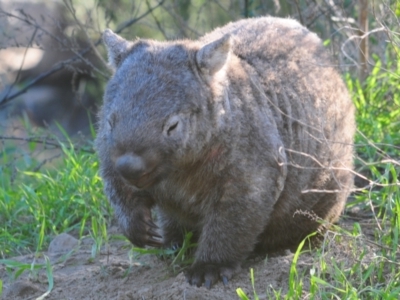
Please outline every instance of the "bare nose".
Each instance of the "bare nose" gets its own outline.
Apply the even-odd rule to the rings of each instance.
[[[123,177],[128,180],[135,180],[141,177],[145,171],[145,164],[144,160],[140,157],[135,155],[130,154],[126,154],[117,158],[116,162],[115,163],[115,167],[118,173]]]

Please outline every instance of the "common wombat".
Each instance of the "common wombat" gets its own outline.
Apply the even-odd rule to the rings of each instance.
[[[133,42],[127,41],[106,29],[103,38],[109,54],[109,62],[116,72],[107,85],[101,111],[96,145],[101,164],[101,172],[105,185],[105,192],[112,204],[124,234],[137,246],[169,246],[182,244],[184,231],[192,231],[198,243],[193,264],[185,274],[190,284],[210,286],[220,278],[226,283],[243,260],[251,254],[296,247],[304,237],[323,225],[308,214],[333,223],[340,215],[352,184],[352,166],[354,123],[354,109],[345,86],[332,64],[319,38],[294,20],[264,17],[239,21],[218,29],[196,41],[186,40],[167,42],[139,39]],[[151,217],[151,207],[157,207],[161,235]]]

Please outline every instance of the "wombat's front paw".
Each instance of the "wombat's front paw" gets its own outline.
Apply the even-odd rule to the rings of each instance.
[[[161,241],[162,237],[156,230],[158,229],[158,226],[154,224],[152,220],[147,220],[146,222],[145,220],[146,234],[144,238],[144,243],[149,246],[157,247],[161,247],[163,246],[162,239]]]
[[[195,285],[199,287],[204,283],[204,284],[208,289],[220,279],[221,279],[224,285],[227,285],[229,280],[237,270],[239,265],[236,263],[222,263],[218,264],[206,263],[194,263],[186,272],[186,276],[187,280],[191,285]]]
[[[158,226],[152,221],[150,213],[144,213],[136,216],[134,220],[133,225],[129,227],[129,232],[127,236],[131,242],[135,245],[139,247],[149,246],[156,247],[162,247],[163,245],[162,240],[162,236],[157,232]]]

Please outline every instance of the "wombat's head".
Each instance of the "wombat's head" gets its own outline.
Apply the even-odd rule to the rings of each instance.
[[[108,51],[109,62],[115,71],[106,88],[103,107],[100,113],[99,130],[96,144],[104,173],[109,167],[116,171],[128,182],[140,188],[145,188],[153,185],[178,168],[195,162],[205,153],[210,150],[210,144],[223,120],[225,112],[219,102],[223,101],[223,93],[225,82],[225,67],[229,59],[230,47],[230,36],[225,36],[207,45],[201,45],[197,42],[186,41],[165,43],[147,40],[127,41],[115,34],[110,30],[105,30],[103,39]]]

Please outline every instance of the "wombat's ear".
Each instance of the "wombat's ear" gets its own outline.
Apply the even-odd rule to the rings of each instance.
[[[230,35],[225,35],[225,36],[204,46],[197,52],[196,57],[196,61],[201,70],[208,72],[208,75],[213,75],[217,72],[223,67],[226,62],[228,58],[231,46],[231,39]]]
[[[124,39],[116,34],[111,30],[110,29],[106,29],[103,33],[102,38],[105,45],[107,49],[108,53],[109,64],[115,69],[118,68],[124,53],[128,50],[129,47],[132,43]]]

